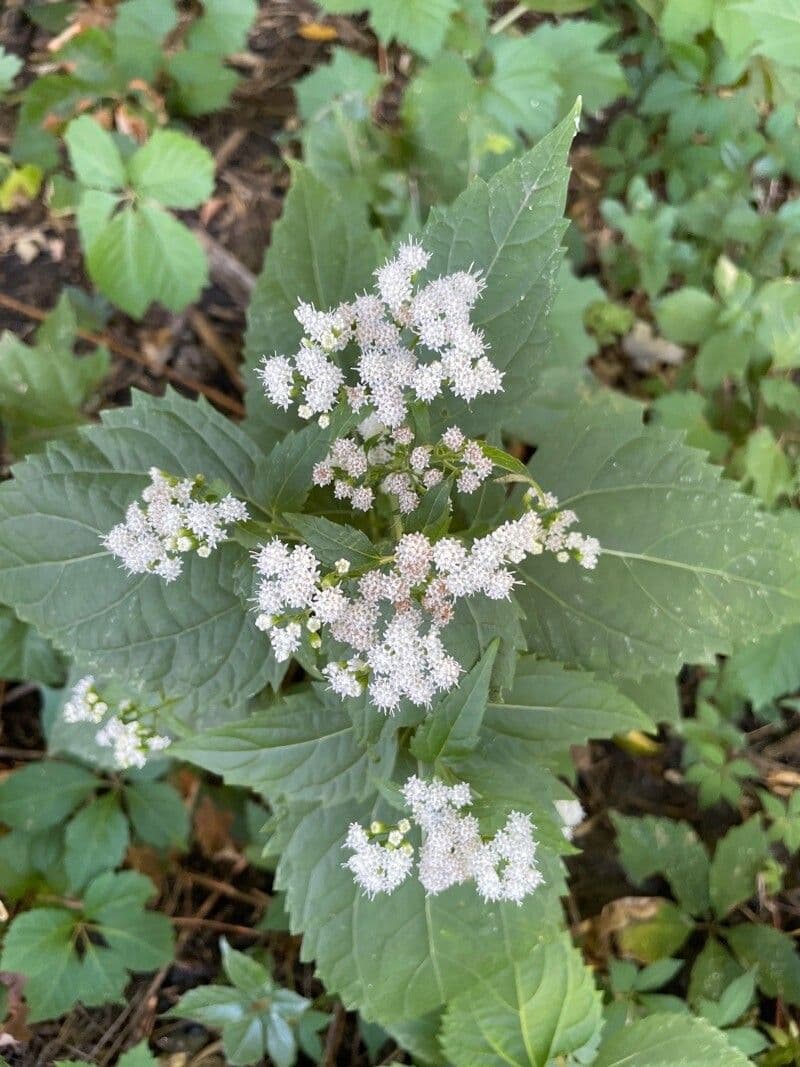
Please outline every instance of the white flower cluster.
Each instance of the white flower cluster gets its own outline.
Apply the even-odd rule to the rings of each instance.
[[[536,863],[536,843],[530,816],[514,811],[508,814],[506,823],[491,839],[482,838],[477,818],[463,811],[473,801],[468,783],[447,786],[437,779],[426,782],[412,775],[401,789],[413,822],[423,831],[416,875],[428,895],[435,895],[452,886],[474,881],[478,893],[486,902],[509,901],[519,904],[542,883],[543,877]],[[354,853],[343,865],[353,873],[356,884],[371,898],[378,893],[392,893],[413,871],[414,848],[405,838],[412,824],[404,818],[393,829],[374,822],[367,831],[357,823],[350,825],[344,846]]]
[[[101,727],[95,735],[95,740],[100,746],[113,748],[115,764],[121,769],[145,766],[148,755],[166,748],[170,743],[170,738],[154,734],[135,718],[138,710],[130,700],[119,701],[115,706],[114,714],[109,715],[109,702],[100,696],[93,676],[86,676],[77,682],[63,708],[62,714],[65,722],[71,724],[90,722]]]
[[[253,556],[260,579],[256,594],[257,626],[268,633],[277,659],[284,660],[300,647],[304,626],[318,648],[323,626],[335,641],[350,647],[352,655],[322,668],[332,690],[343,697],[358,697],[366,685],[373,705],[388,713],[394,713],[404,697],[414,705],[429,707],[437,693],[447,692],[457,685],[463,667],[446,651],[440,632],[452,620],[457,600],[479,594],[498,600],[509,598],[516,581],[509,565],[521,563],[525,557],[551,550],[561,559],[573,558],[586,567],[594,566],[599,548],[593,539],[563,532],[575,519],[571,512],[540,515],[530,507],[519,519],[508,521],[470,546],[452,537],[433,542],[422,533],[405,534],[398,542],[388,570],[376,568],[346,582],[347,562],[335,572],[321,577],[321,565],[307,545],[289,546],[277,537],[261,547]]]
[[[447,386],[454,395],[469,402],[480,395],[502,391],[502,375],[487,357],[484,336],[470,322],[471,312],[485,285],[479,274],[464,271],[437,278],[417,289],[416,278],[429,264],[430,256],[419,244],[410,241],[399,248],[396,256],[376,271],[376,294],[365,294],[326,312],[301,302],[295,313],[305,332],[298,352],[291,357],[280,355],[265,358],[259,370],[267,398],[285,410],[297,399],[302,400],[297,410],[301,417],[327,416],[342,398],[355,412],[368,404],[383,424],[394,429],[405,421],[410,401],[432,402]],[[356,346],[355,369],[358,379],[349,381],[334,357],[353,342]]]
[[[492,472],[493,464],[486,456],[479,442],[467,439],[456,426],[446,431],[439,442],[433,446],[417,444],[412,430],[404,425],[391,430],[373,417],[364,421],[359,428],[363,443],[352,437],[345,437],[334,440],[326,457],[313,468],[312,480],[316,486],[332,486],[336,499],[347,499],[357,511],[369,511],[373,504],[377,487],[396,497],[400,514],[407,514],[415,510],[424,492],[440,483],[445,475],[455,476],[458,490],[467,493],[474,492]]]
[[[125,522],[114,527],[103,539],[104,546],[120,560],[122,566],[131,574],[154,573],[169,583],[181,574],[183,566],[182,555],[193,550],[204,559],[227,537],[229,524],[244,521],[248,518],[247,507],[230,494],[218,500],[209,499],[202,476],[191,478],[177,478],[152,467],[149,472],[151,481],[142,494],[142,504],[132,503],[127,508]]]

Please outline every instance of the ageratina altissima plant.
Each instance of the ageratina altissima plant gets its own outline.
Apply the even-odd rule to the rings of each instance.
[[[552,552],[558,561],[594,569],[600,550],[597,540],[574,529],[578,516],[529,479],[516,517],[473,539],[403,531],[403,521],[446,476],[466,495],[478,489],[494,470],[491,450],[453,426],[430,441],[421,432],[426,407],[445,390],[465,401],[502,391],[502,375],[489,359],[482,332],[471,325],[471,312],[485,285],[477,271],[462,271],[421,283],[417,280],[431,258],[420,245],[410,240],[376,274],[376,291],[324,312],[302,301],[294,313],[306,332],[296,354],[265,357],[259,372],[268,400],[284,409],[299,401],[298,414],[327,428],[333,419],[356,421],[356,433],[337,437],[312,472],[312,483],[361,512],[382,512],[397,540],[375,567],[353,569],[345,557],[326,569],[310,546],[273,535],[252,553],[257,579],[254,601],[255,626],[267,636],[278,663],[305,649],[322,654],[319,672],[337,697],[356,699],[366,692],[372,707],[393,716],[404,702],[424,710],[458,686],[466,667],[447,649],[447,628],[461,599],[477,597],[506,601],[517,582],[513,569],[528,557]],[[418,879],[429,895],[472,879],[483,900],[520,902],[541,883],[530,816],[513,810],[492,838],[483,839],[477,818],[460,810],[471,802],[469,783],[448,786],[411,777],[402,791],[414,822],[425,834],[418,861]],[[154,469],[141,501],[129,504],[125,521],[104,537],[104,544],[131,574],[150,573],[170,583],[182,572],[182,554],[193,552],[206,559],[248,515],[247,505],[231,496],[208,493],[202,475],[182,479]],[[354,852],[347,865],[367,895],[394,890],[412,871],[413,848],[405,838],[404,821],[389,830],[351,826],[346,843]],[[123,754],[133,744],[128,727],[112,741]],[[108,724],[97,737],[108,744]]]

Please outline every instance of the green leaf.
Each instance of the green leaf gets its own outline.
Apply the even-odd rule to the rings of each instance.
[[[627,922],[616,934],[621,953],[648,964],[672,956],[680,950],[695,929],[695,923],[672,901],[657,898],[642,898],[642,912],[634,910]]]
[[[438,760],[459,759],[475,749],[478,743],[480,728],[487,705],[492,670],[499,643],[496,639],[490,645],[477,664],[452,692],[448,694],[416,730],[410,745],[410,752],[423,762],[434,763]]]
[[[31,1021],[59,1017],[79,1001],[88,1007],[120,1001],[131,971],[156,969],[172,958],[172,931],[167,917],[142,911],[144,903],[155,889],[147,878],[132,871],[119,874],[104,874],[91,883],[85,893],[82,912],[58,908],[39,908],[19,915],[11,924],[5,938],[0,965],[3,970],[20,972],[26,979],[25,992]]]
[[[710,870],[710,897],[715,912],[721,919],[737,905],[755,896],[757,879],[770,854],[768,837],[762,826],[760,816],[754,816],[740,826],[733,827],[717,845]]]
[[[464,666],[473,666],[497,638],[500,642],[492,673],[491,688],[493,693],[502,693],[510,687],[513,681],[519,655],[525,648],[525,640],[521,624],[523,615],[515,598],[512,594],[507,600],[499,601],[476,597],[464,598],[457,601],[454,616],[442,634],[443,642],[450,653]]]
[[[756,968],[756,982],[768,997],[778,997],[791,1004],[800,1004],[800,960],[794,940],[787,934],[771,926],[748,923],[725,930],[725,936],[733,951],[743,966]]]
[[[142,197],[151,197],[167,207],[178,208],[194,208],[210,197],[214,186],[214,160],[210,152],[196,140],[178,132],[166,130],[156,130],[146,144],[135,152],[127,165],[130,181],[135,191]]]
[[[271,988],[272,982],[268,971],[252,957],[231,948],[226,939],[222,937],[220,944],[223,967],[229,981],[249,997],[258,998]]]
[[[725,664],[725,673],[739,692],[752,702],[756,708],[761,708],[777,697],[800,689],[800,624],[786,627],[775,634],[768,635],[735,651]]]
[[[660,332],[670,340],[682,344],[696,345],[705,340],[716,324],[720,309],[715,299],[703,290],[691,287],[685,287],[662,298],[656,305],[656,316]]]
[[[248,33],[258,11],[256,0],[203,0],[203,15],[192,24],[187,35],[187,47],[193,51],[218,55],[228,55],[241,50],[246,45]]]
[[[689,982],[688,997],[689,1002],[694,1008],[702,998],[717,999],[724,993],[725,989],[744,972],[728,950],[718,939],[711,935],[706,942],[693,964]]]
[[[709,859],[705,848],[688,822],[651,816],[635,817],[624,816],[615,812],[612,817],[622,864],[635,884],[639,884],[656,873],[665,877],[681,905],[693,915],[703,915],[710,907],[709,884]]]
[[[258,452],[241,430],[206,404],[189,401],[170,393],[161,400],[135,393],[133,407],[105,412],[102,426],[87,428],[68,441],[51,444],[46,452],[15,468],[15,479],[0,487],[0,599],[13,604],[20,615],[98,674],[118,674],[132,691],[162,686],[172,698],[183,697],[187,709],[201,709],[218,720],[222,708],[236,706],[267,683],[275,663],[234,589],[234,568],[248,559],[246,551],[232,542],[224,545],[208,559],[189,558],[184,574],[166,590],[153,575],[127,576],[101,544],[102,537],[123,518],[128,505],[139,497],[152,466],[191,478],[199,472],[226,485],[235,496],[247,500],[255,480]]]
[[[127,79],[138,78],[150,82],[155,80],[162,62],[162,41],[173,29],[177,23],[178,17],[172,0],[126,0],[117,7],[114,28],[115,54],[116,62]]]
[[[747,485],[751,485],[755,493],[767,507],[773,507],[780,498],[791,496],[794,491],[794,480],[792,466],[781,445],[768,426],[762,426],[749,435],[743,454],[744,477],[743,482]]]
[[[118,1067],[158,1067],[158,1063],[154,1056],[150,1053],[148,1046],[147,1041],[143,1041],[122,1055],[118,1061]]]
[[[221,59],[210,53],[184,50],[173,54],[168,60],[169,72],[175,82],[175,90],[169,94],[171,110],[192,115],[203,115],[226,107],[240,79],[234,71],[224,65]]]
[[[0,46],[0,94],[4,93],[12,88],[14,80],[16,76],[22,68],[23,64],[22,60],[14,54],[7,52],[3,46]]]
[[[636,677],[644,673],[676,672],[683,662],[707,662],[758,632],[769,632],[799,618],[798,543],[783,522],[762,513],[698,453],[685,447],[673,435],[655,428],[641,429],[637,412],[617,413],[610,420],[603,404],[571,415],[552,428],[530,464],[535,478],[559,496],[561,506],[575,510],[581,530],[598,538],[603,550],[595,572],[542,556],[530,559],[518,569],[526,584],[515,591],[526,616],[525,630],[529,649],[548,658]]]
[[[84,185],[90,188],[109,191],[122,189],[126,182],[126,174],[125,165],[113,137],[90,116],[85,115],[72,121],[67,128],[65,139],[72,167],[79,181]]]
[[[344,47],[334,47],[330,64],[321,64],[294,85],[299,117],[306,121],[316,120],[331,108],[334,101],[342,101],[346,107],[353,103],[364,109],[378,97],[385,80],[372,61]]]
[[[353,527],[339,523],[335,523],[321,516],[307,516],[289,513],[283,517],[314,552],[322,564],[328,568],[333,568],[337,561],[342,558],[349,561],[353,569],[373,568],[381,564],[383,556],[363,532]]]
[[[567,154],[576,128],[577,112],[576,108],[554,131],[486,183],[477,178],[448,209],[433,208],[421,240],[432,255],[427,274],[434,276],[472,267],[481,270],[488,286],[476,308],[472,321],[484,332],[496,365],[504,372],[504,395],[476,401],[470,408],[452,401],[431,416],[443,422],[455,419],[466,432],[475,433],[497,427],[499,421],[523,407],[533,390],[534,352],[545,352],[549,339],[546,320],[561,259],[560,242],[565,229],[563,217],[567,180]]]
[[[6,331],[0,338],[0,414],[8,446],[16,456],[41,448],[47,440],[64,434],[86,420],[83,410],[110,370],[110,356],[106,349],[100,347],[88,355],[77,357],[71,353],[76,331],[75,317],[66,297],[62,296],[43,326],[53,325],[52,336],[40,330],[35,347],[28,346]]]
[[[79,891],[91,878],[105,870],[114,869],[121,865],[129,842],[128,822],[120,808],[118,798],[111,792],[93,801],[72,818],[66,828],[64,861],[72,892]]]
[[[251,375],[248,399],[248,411],[265,447],[283,437],[290,423],[284,413],[270,405],[252,372],[262,356],[278,352],[289,354],[297,350],[303,332],[293,313],[299,299],[310,302],[323,309],[334,306],[372,284],[372,273],[386,251],[382,239],[369,225],[366,204],[346,188],[329,189],[306,168],[295,164],[290,189],[285,200],[282,217],[271,231],[271,243],[248,310],[247,355]]]
[[[268,462],[264,463],[259,473],[256,489],[256,497],[270,513],[277,516],[284,512],[294,512],[302,508],[313,486],[312,475],[313,467],[324,458],[334,437],[339,436],[345,423],[349,428],[356,419],[348,414],[342,418],[336,414],[327,428],[323,428],[314,422],[295,432],[288,433],[269,451]],[[268,408],[268,401],[262,396],[264,408]]]
[[[369,775],[385,776],[390,773],[394,757],[394,741],[390,738],[380,744],[376,752],[369,752],[358,744],[346,704],[319,687],[288,695],[263,710],[255,710],[247,720],[197,735],[174,746],[174,753],[224,777],[227,783],[252,788],[274,802],[284,797],[297,801],[325,801],[332,804],[351,798],[361,798],[372,791]]]
[[[188,1018],[210,1027],[220,1029],[232,1023],[238,1023],[247,1018],[250,998],[243,996],[240,991],[231,987],[210,984],[192,989],[185,993],[176,1004],[165,1013],[168,1017],[179,1018]]]
[[[314,961],[327,990],[338,992],[347,1007],[358,1005],[364,1017],[387,1023],[426,1013],[474,985],[480,975],[488,980],[511,962],[527,959],[538,941],[549,940],[560,919],[558,899],[561,880],[551,858],[541,850],[547,883],[520,905],[484,905],[471,885],[453,888],[437,896],[426,897],[417,879],[409,879],[388,898],[367,899],[356,889],[349,871],[342,869],[344,839],[350,822],[368,824],[373,818],[392,817],[377,803],[321,805],[312,803],[307,810],[289,817],[288,840],[276,872],[278,889],[285,889],[293,932],[304,931],[302,958]]]
[[[443,1020],[442,1045],[445,1054],[460,1067],[482,1067],[491,1062],[527,1067],[544,1067],[558,1057],[576,1053],[592,1044],[599,1034],[602,1018],[599,994],[578,950],[572,947],[567,935],[558,940],[536,946],[528,958],[493,975],[450,1003]]]
[[[800,343],[800,327],[797,320],[800,315],[800,284],[790,279],[779,279],[768,283],[760,290],[755,305],[761,316],[757,331],[758,340],[773,358],[775,367],[795,368],[800,365],[798,350]],[[798,26],[800,29],[800,8],[798,8]]]
[[[127,208],[117,214],[86,250],[87,267],[94,282],[105,296],[135,318],[140,318],[152,302],[158,301],[171,310],[180,311],[199,297],[208,277],[207,261],[199,240],[187,227],[155,203],[143,203],[135,208]]]
[[[747,1067],[749,1060],[728,1042],[724,1035],[703,1020],[683,1015],[657,1014],[635,1022],[611,1035],[601,1043],[597,1058],[593,1062],[592,1067],[678,1067],[742,1067]]]
[[[28,679],[48,685],[59,685],[63,683],[65,672],[65,666],[63,660],[50,644],[31,627],[17,618],[13,611],[4,605],[0,605],[0,677],[11,680]]]
[[[73,764],[49,761],[45,763],[32,764],[14,772],[0,783],[0,821],[13,828],[23,830],[30,833],[56,826],[64,821],[74,808],[93,792],[99,782],[93,774]]]
[[[165,782],[135,781],[126,783],[124,793],[126,807],[134,831],[142,841],[157,848],[185,848],[188,839],[189,823],[187,810],[177,790]]]
[[[578,97],[582,98],[584,110],[589,114],[594,114],[629,92],[627,79],[614,51],[602,51],[601,47],[614,31],[608,26],[587,20],[566,20],[556,25],[548,23],[541,24],[529,38],[522,38],[538,51],[538,56],[551,65],[560,94],[557,104],[557,118],[562,117]]]
[[[735,0],[731,5],[733,12],[740,12],[746,15],[754,33],[756,50],[776,63],[790,67],[796,68],[798,64],[798,53],[800,49],[800,8],[796,0]]]
[[[604,291],[593,277],[578,278],[573,273],[570,263],[566,259],[560,266],[556,282],[556,289],[549,322],[552,335],[552,351],[549,360],[557,366],[580,367],[598,351],[598,342],[586,329],[584,317],[589,306],[605,299]]]
[[[386,44],[394,40],[418,52],[426,58],[431,58],[441,49],[451,16],[457,7],[458,0],[319,0],[319,6],[333,13],[352,13],[369,8],[371,25],[379,39]]]
[[[648,729],[652,727],[651,721],[629,699],[618,692],[611,684],[598,680],[592,673],[566,670],[559,664],[539,661],[530,655],[519,659],[513,685],[502,702],[489,702],[484,722],[495,734],[534,745],[538,759],[546,765],[558,762],[571,745],[584,745],[589,738],[605,738],[634,729]]]

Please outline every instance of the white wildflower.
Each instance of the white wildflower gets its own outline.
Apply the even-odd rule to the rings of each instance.
[[[193,551],[204,559],[229,536],[229,524],[247,520],[247,506],[229,494],[217,502],[207,495],[201,478],[179,479],[163,473],[156,468],[150,468],[150,483],[142,493],[142,503],[129,504],[124,522],[117,525],[103,539],[103,544],[130,574],[153,573],[167,582],[174,581],[182,572],[181,555]]]

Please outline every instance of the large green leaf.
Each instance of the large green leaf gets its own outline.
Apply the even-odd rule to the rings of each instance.
[[[439,51],[443,43],[451,15],[458,7],[458,0],[319,0],[320,7],[330,12],[351,14],[364,9],[369,9],[371,24],[378,38],[385,43],[396,40],[429,58]]]
[[[585,1049],[598,1036],[602,1021],[600,996],[578,950],[572,947],[568,935],[557,940],[537,945],[527,957],[493,975],[453,1001],[446,1011],[443,1022],[442,1043],[446,1055],[459,1067],[483,1067],[492,1062],[524,1067],[545,1067],[556,1058]]]
[[[192,208],[197,206],[212,194],[214,182],[214,160],[210,152],[196,140],[175,131],[157,129],[145,144],[135,152],[128,164],[130,183],[140,196],[153,198],[165,206],[176,208]]]
[[[285,890],[292,931],[303,932],[303,959],[313,960],[327,989],[338,992],[347,1006],[357,1006],[366,1018],[391,1021],[424,1014],[512,962],[527,957],[538,941],[551,938],[560,921],[559,895],[563,884],[556,864],[542,853],[547,882],[520,906],[510,904],[486,905],[469,884],[428,898],[416,878],[409,879],[390,896],[367,900],[354,885],[350,872],[342,868],[344,839],[350,822],[368,823],[375,817],[397,818],[381,804],[350,802],[333,806],[311,806],[296,817],[277,870],[277,886]]]
[[[187,35],[187,47],[193,51],[213,54],[226,55],[241,50],[246,43],[248,32],[258,10],[256,0],[203,0],[203,15],[192,24]]]
[[[747,922],[729,929],[724,934],[739,961],[747,968],[755,968],[758,985],[768,997],[779,997],[792,1004],[800,1004],[800,959],[795,942],[787,933],[770,926]]]
[[[262,356],[277,352],[289,354],[296,351],[303,331],[293,314],[299,300],[303,300],[325,309],[349,299],[372,283],[372,273],[385,252],[382,238],[369,227],[366,204],[346,189],[331,190],[305,168],[296,164],[281,219],[271,230],[271,244],[248,310],[247,357],[251,372],[248,411],[265,447],[282,436],[292,420],[268,402],[258,381],[251,375]]]
[[[485,719],[486,726],[496,734],[535,745],[538,760],[545,763],[559,759],[572,745],[583,744],[590,738],[605,738],[634,729],[652,729],[652,721],[629,699],[607,682],[601,681],[589,672],[564,669],[560,664],[539,661],[530,655],[519,660],[513,686],[501,702],[489,703]]]
[[[531,558],[519,568],[526,584],[516,592],[525,613],[528,648],[552,659],[636,677],[646,673],[675,672],[683,662],[707,662],[757,633],[764,633],[800,618],[800,545],[794,524],[764,514],[697,451],[687,448],[671,432],[642,428],[637,412],[615,412],[611,419],[602,404],[569,416],[550,430],[531,464],[534,476],[558,495],[562,506],[577,512],[581,529],[601,540],[602,555],[595,571],[558,563],[551,555]]]
[[[175,746],[175,753],[223,777],[227,783],[250,787],[273,801],[286,797],[293,801],[340,802],[352,797],[361,799],[373,790],[369,775],[385,776],[391,773],[394,756],[394,740],[390,737],[371,751],[357,743],[354,728],[345,703],[320,688],[302,691],[283,698],[264,710],[255,710],[247,720],[200,734]]]
[[[254,481],[258,455],[247,437],[206,404],[187,401],[173,394],[159,400],[139,394],[131,408],[105,412],[102,426],[87,428],[68,441],[50,444],[46,452],[15,468],[15,478],[0,488],[0,596],[58,645],[74,653],[94,672],[119,674],[132,686],[163,686],[171,697],[184,696],[192,707],[203,707],[208,715],[217,714],[220,705],[235,704],[264,686],[274,663],[262,635],[257,632],[234,589],[234,568],[247,560],[245,550],[230,542],[205,560],[192,556],[181,578],[167,587],[153,575],[128,576],[101,544],[102,537],[123,518],[127,505],[139,497],[152,465],[179,475],[203,474],[210,480],[219,479],[237,496],[247,499]]]
[[[686,1067],[746,1067],[751,1061],[729,1043],[723,1033],[701,1019],[683,1014],[655,1014],[613,1033],[601,1044],[597,1058],[593,1062],[592,1067]]]
[[[496,427],[503,418],[520,409],[533,392],[533,369],[546,352],[550,340],[546,320],[553,297],[555,279],[562,255],[560,245],[566,225],[563,216],[568,176],[567,155],[576,129],[577,108],[553,132],[487,182],[476,178],[451,207],[433,210],[420,240],[433,255],[427,273],[432,276],[473,268],[483,273],[488,287],[476,306],[473,321],[485,334],[494,363],[504,372],[504,394],[479,400],[469,407],[454,400],[432,405],[433,422],[454,420],[471,432],[483,432]]]

